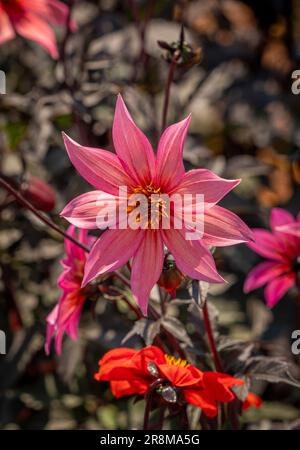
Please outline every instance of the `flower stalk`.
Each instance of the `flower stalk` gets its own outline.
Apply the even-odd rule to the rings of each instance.
[[[204,303],[202,311],[203,311],[203,317],[205,328],[207,335],[211,352],[214,362],[215,368],[217,372],[224,372],[222,363],[217,348],[210,319],[208,310],[207,305],[207,299]],[[231,425],[233,429],[239,429],[239,422],[238,415],[235,409],[235,404],[227,406],[230,411],[227,411],[227,415],[230,421]],[[226,416],[225,409],[224,405],[222,405],[221,414],[222,412],[221,420],[223,424]]]
[[[207,306],[207,299],[204,303],[202,311],[203,311],[203,318],[206,331],[209,343],[210,348],[213,358],[215,367],[217,371],[223,372],[222,362],[221,361],[217,348],[214,336]]]
[[[165,380],[160,378],[156,380],[150,385],[150,386],[146,394],[145,399],[146,403],[145,407],[144,418],[143,430],[148,430],[149,428],[150,415],[151,411],[152,403],[154,394],[157,387],[165,381]]]
[[[0,175],[0,186],[4,188],[10,194],[15,198],[17,202],[29,210],[46,225],[61,235],[80,247],[86,252],[90,252],[89,251],[88,247],[87,247],[72,236],[62,229],[57,225],[49,218],[44,214],[37,210],[22,194],[13,187]]]
[[[162,122],[161,131],[163,132],[166,127],[167,117],[168,108],[169,104],[170,93],[171,85],[173,81],[176,68],[177,62],[180,56],[180,52],[176,51],[173,56],[169,67],[168,75],[165,87],[164,100],[162,118]]]
[[[176,68],[178,62],[181,56],[182,51],[184,43],[184,29],[182,25],[181,29],[179,42],[179,46],[178,47],[174,52],[171,59],[166,83],[165,88],[164,100],[162,116],[162,123],[161,132],[163,132],[166,127],[167,117],[169,102],[171,85],[173,81]]]

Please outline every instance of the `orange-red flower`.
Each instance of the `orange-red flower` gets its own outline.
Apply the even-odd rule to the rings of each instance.
[[[184,401],[201,408],[208,417],[215,417],[218,412],[218,402],[227,403],[234,399],[234,394],[229,388],[234,385],[242,385],[243,381],[226,374],[215,372],[203,372],[186,361],[163,353],[157,346],[149,346],[140,350],[136,350],[128,348],[118,348],[107,352],[99,362],[99,371],[95,375],[95,379],[99,381],[109,381],[113,395],[118,398],[129,395],[144,394],[155,387],[155,392],[168,402],[173,403]]]
[[[262,399],[257,395],[251,392],[250,391],[247,397],[243,403],[242,407],[243,411],[245,411],[252,407],[260,408],[262,405]]]

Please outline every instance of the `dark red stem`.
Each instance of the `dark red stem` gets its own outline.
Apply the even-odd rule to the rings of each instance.
[[[206,300],[203,306],[203,318],[207,335],[211,352],[213,357],[214,363],[217,371],[222,372],[223,372],[222,364],[217,349],[210,320],[207,306],[207,302]]]
[[[176,51],[173,56],[169,67],[168,75],[165,87],[164,105],[163,106],[162,121],[161,132],[163,132],[166,126],[168,108],[170,95],[170,91],[171,85],[173,80],[176,67],[180,54]]]
[[[165,382],[165,380],[160,378],[159,378],[153,382],[150,386],[146,394],[145,400],[146,402],[145,410],[144,415],[144,419],[143,430],[148,430],[149,428],[149,422],[152,404],[153,396],[155,392],[155,389],[161,384]]]
[[[52,229],[64,237],[68,239],[83,249],[84,251],[89,252],[89,249],[83,244],[74,238],[65,231],[58,226],[49,218],[43,213],[37,210],[28,200],[23,197],[23,195],[14,188],[0,175],[0,185],[8,192],[13,195],[17,202],[29,210],[44,223]]]

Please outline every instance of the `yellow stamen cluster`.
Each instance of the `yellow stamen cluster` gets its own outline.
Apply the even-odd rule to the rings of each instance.
[[[160,194],[161,192],[161,188],[155,188],[151,183],[145,187],[141,186],[133,187],[131,188],[134,194],[143,194],[147,196],[149,196],[153,194]]]
[[[191,365],[187,363],[189,362],[188,361],[180,358],[175,358],[175,357],[171,355],[165,354],[165,358],[167,363],[170,365],[178,366],[183,367],[187,367]]]
[[[157,188],[150,184],[144,187],[143,186],[131,187],[132,191],[132,195],[138,194],[142,194],[147,197],[148,201],[148,211],[147,213],[148,219],[147,223],[149,228],[158,229],[161,221],[162,217],[168,217],[166,201],[161,195],[161,188],[159,187]],[[134,206],[128,206],[127,213],[129,214],[138,206],[136,205]],[[141,221],[141,217],[137,217],[136,221],[139,222]]]

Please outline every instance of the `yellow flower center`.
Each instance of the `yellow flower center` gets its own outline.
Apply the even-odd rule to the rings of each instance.
[[[187,363],[189,362],[188,361],[180,358],[175,358],[175,357],[171,355],[165,354],[165,357],[167,364],[175,366],[185,367],[189,367],[191,365]]]
[[[145,187],[142,186],[132,187],[132,190],[134,194],[138,194],[140,193],[145,195],[148,197],[152,195],[153,194],[159,194],[161,193],[161,189],[160,187],[156,188],[151,183]]]
[[[144,187],[143,186],[131,187],[132,191],[129,197],[129,202],[132,201],[132,204],[127,207],[127,212],[128,214],[132,213],[135,209],[138,209],[137,214],[135,218],[135,222],[139,223],[141,222],[145,223],[144,228],[148,228],[157,229],[160,227],[161,223],[163,217],[168,217],[167,202],[162,193],[160,187],[155,187],[151,184]],[[146,210],[144,209],[140,210],[141,202],[138,197],[141,193],[147,200],[147,205]]]

